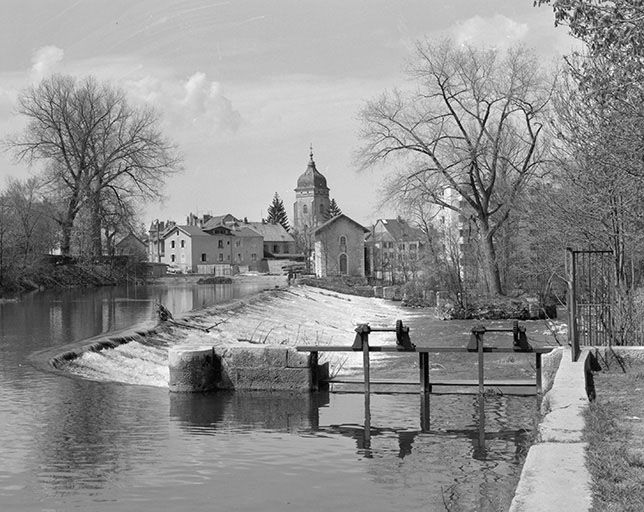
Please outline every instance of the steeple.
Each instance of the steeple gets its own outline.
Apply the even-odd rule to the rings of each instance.
[[[313,157],[312,143],[310,149],[310,159],[306,171],[298,178],[296,191],[307,189],[320,189],[328,191],[326,178],[317,170]]]
[[[295,190],[296,194],[296,201],[294,205],[294,228],[299,231],[305,231],[321,224],[325,221],[329,206],[329,191],[326,178],[317,170],[313,155],[312,143],[309,154],[310,158],[305,172],[299,176]]]

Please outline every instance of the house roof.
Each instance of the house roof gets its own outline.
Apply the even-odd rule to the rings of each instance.
[[[245,237],[251,238],[252,237],[262,237],[262,235],[255,230],[250,228],[245,225],[243,225],[238,229],[232,232],[234,236]]]
[[[250,222],[244,225],[259,233],[263,237],[265,242],[294,242],[293,238],[282,225],[278,224],[255,222]]]
[[[418,240],[422,240],[424,236],[422,230],[412,227],[404,219],[378,219],[376,224],[380,223],[396,241],[408,240],[413,241]]]
[[[222,215],[216,216],[209,218],[207,222],[203,225],[203,229],[211,229],[215,227],[220,225],[224,225],[232,223],[237,223],[242,222],[231,214]]]
[[[183,232],[191,237],[204,236],[212,236],[203,231],[200,227],[196,226],[186,225],[176,225],[162,233],[162,237],[166,238],[176,229]]]
[[[332,218],[321,225],[314,230],[315,234],[326,229],[336,222],[342,219],[348,220],[349,222],[353,224],[364,232],[368,234],[369,230],[346,215],[345,214],[341,214]]]
[[[146,245],[145,241],[133,233],[131,232],[120,239],[120,241],[116,243],[116,247],[133,241],[142,245]]]

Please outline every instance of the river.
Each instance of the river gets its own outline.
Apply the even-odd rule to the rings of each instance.
[[[256,291],[267,284],[237,283],[230,285],[163,285],[33,293],[16,302],[0,303],[0,511],[175,511],[207,509],[234,511],[333,510],[370,511],[463,510],[494,511],[508,508],[534,424],[536,399],[502,395],[489,396],[480,402],[475,396],[433,395],[428,412],[417,394],[376,394],[370,400],[371,430],[365,435],[364,399],[358,394],[285,395],[265,393],[220,393],[204,395],[174,395],[162,386],[126,384],[45,371],[37,356],[93,336],[154,319],[155,300],[178,312],[237,298]],[[411,331],[444,343],[464,341],[472,322],[440,322],[427,312],[419,312],[410,317]],[[496,368],[529,373],[529,363],[506,359],[497,360]],[[131,353],[132,365],[155,365],[155,347],[144,356]],[[530,323],[530,334],[551,342],[541,323]],[[402,372],[400,358],[378,364],[393,374]],[[485,412],[485,432],[479,431],[480,408]],[[435,365],[444,368],[458,361],[442,359]],[[460,362],[460,371],[467,373],[474,363]]]

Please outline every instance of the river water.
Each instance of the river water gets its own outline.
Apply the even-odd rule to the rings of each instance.
[[[480,401],[477,397],[458,395],[432,395],[429,405],[416,394],[376,394],[370,399],[370,429],[366,431],[363,395],[355,394],[282,395],[273,393],[220,393],[204,395],[175,395],[162,386],[126,384],[43,371],[39,353],[64,351],[67,344],[153,319],[156,300],[176,313],[246,295],[266,285],[249,283],[201,286],[186,283],[170,287],[166,285],[34,293],[14,302],[0,304],[0,511],[176,511],[204,509],[234,511],[334,510],[371,511],[405,510],[494,511],[508,509],[534,424],[536,399],[493,394]],[[419,312],[410,319],[411,330],[440,343],[466,343],[471,322],[439,322],[426,312]],[[144,353],[129,353],[130,363],[141,368],[158,366],[155,353],[165,348],[157,345]],[[530,363],[503,357],[493,364],[502,373],[530,373]],[[474,362],[443,359],[435,363],[437,371],[447,371],[451,364],[465,375],[476,367]],[[400,359],[379,361],[376,368],[394,375],[402,372]],[[544,342],[551,342],[542,324],[533,322],[529,331]]]

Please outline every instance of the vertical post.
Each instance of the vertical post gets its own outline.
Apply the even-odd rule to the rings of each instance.
[[[484,335],[484,331],[477,331],[476,336],[477,336],[478,354],[478,390],[480,397],[485,393],[484,380],[484,356],[483,347],[484,343],[483,339]]]
[[[577,330],[577,309],[576,286],[576,254],[571,248],[567,248],[568,273],[567,277],[568,281],[568,325],[569,341],[571,345],[572,362],[578,359],[580,350],[579,347],[579,338]]]
[[[421,415],[420,413],[421,431],[424,432],[428,432],[430,429],[430,393],[420,393],[420,399]]]
[[[368,338],[370,330],[368,324],[363,324],[360,335],[362,339],[363,357],[364,389],[365,424],[364,429],[365,442],[368,443],[370,440],[370,373],[369,346]]]
[[[431,393],[431,384],[429,378],[429,354],[426,352],[419,352],[419,360],[420,382],[420,391],[424,394]]]
[[[479,436],[478,441],[478,455],[482,457],[484,456],[486,451],[485,432],[485,398],[483,394],[479,394],[478,397],[479,421],[478,427],[478,432]]]
[[[312,391],[319,391],[319,360],[317,351],[312,351],[309,358],[309,362],[311,374],[311,387]]]
[[[542,354],[538,352],[536,354],[536,393],[538,396],[541,395],[542,391]]]

